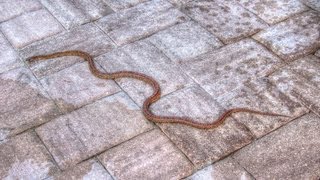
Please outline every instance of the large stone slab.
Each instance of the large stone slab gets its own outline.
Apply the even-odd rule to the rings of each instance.
[[[43,89],[40,84],[32,74],[31,71],[23,67],[14,69],[5,73],[0,74],[0,141],[4,139],[8,136],[14,135],[32,127],[37,126],[50,120],[54,118],[60,112],[54,103]]]
[[[61,22],[63,26],[69,29],[70,28],[89,22],[100,18],[109,14],[113,12],[111,8],[107,5],[107,3],[102,0],[94,0],[96,1],[84,0],[73,1],[67,0],[54,1],[46,0],[40,0],[41,2],[50,12],[54,16]]]
[[[154,33],[164,29],[175,24],[180,23],[186,20],[188,17],[173,7],[171,4],[164,0],[153,0],[148,2],[140,4],[134,7],[128,9],[105,17],[97,21],[97,25],[101,27],[118,45],[122,45],[148,36]]]
[[[22,15],[15,18],[2,23],[0,26],[1,30],[15,48],[21,48],[31,43],[39,40],[56,34],[64,30],[64,29],[59,23],[47,10],[41,9],[41,10],[30,12]]]
[[[233,179],[250,180],[254,180],[254,178],[243,168],[234,160],[229,157],[224,159],[202,169],[198,171],[191,176],[188,177],[184,180],[206,180]]]
[[[149,1],[150,0],[120,0],[122,1],[114,0],[104,0],[104,2],[105,2],[115,11],[120,11],[124,9],[130,8],[139,4],[142,3]]]
[[[101,31],[98,27],[93,24],[86,24],[68,31],[36,43],[34,43],[20,50],[20,55],[24,60],[32,56],[54,53],[54,52],[70,50],[79,50],[87,52],[93,56],[97,56],[112,50],[115,46],[109,37]],[[70,66],[77,62],[81,61],[80,58],[74,57],[64,57],[62,58],[54,59],[50,60],[40,61],[30,64],[29,63],[30,67],[36,76],[40,78],[53,73]]]
[[[21,15],[21,14],[26,12],[33,11],[40,9],[42,7],[40,3],[36,0],[3,0],[1,1],[0,12],[0,22],[6,21],[17,16]]]
[[[293,179],[291,180],[300,179],[318,179],[320,176],[320,132],[318,128],[320,125],[320,118],[313,114],[308,114],[298,119],[278,130],[262,138],[240,150],[232,156],[257,179]]]
[[[183,61],[187,59],[195,57],[199,55],[218,48],[222,46],[222,43],[214,36],[199,25],[192,21],[190,21],[185,23],[179,24],[165,30],[157,33],[149,38],[147,39],[150,41],[158,48],[163,52],[171,59],[176,62]]]
[[[139,41],[134,43],[127,45],[120,49],[103,55],[96,59],[102,66],[105,69],[109,72],[114,72],[122,70],[136,71],[137,72],[143,73],[152,77],[159,82],[162,91],[162,95],[165,95],[182,88],[190,86],[194,83],[187,75],[183,73],[181,69],[148,41]],[[141,81],[133,79],[125,78],[127,79],[118,79],[117,82],[129,95],[139,106],[142,106],[144,100],[148,97],[153,93],[152,88]]]
[[[63,169],[69,168],[83,160],[88,158],[127,140],[139,134],[151,129],[152,125],[144,118],[138,106],[127,96],[123,92],[104,98],[92,104],[83,107],[77,110],[56,119],[36,129],[36,131],[46,145],[58,164]]]
[[[320,14],[315,11],[309,11],[297,16],[296,16],[278,24],[270,27],[254,35],[253,37],[260,42],[264,44],[277,54],[282,58],[286,60],[293,60],[310,53],[314,51],[320,47],[320,35],[319,31],[320,25]]]
[[[40,81],[44,88],[50,95],[59,107],[64,111],[72,111],[72,110],[93,102],[96,100],[115,93],[121,89],[116,85],[114,81],[96,78],[90,71],[86,61],[81,63],[78,63],[70,67],[51,75],[47,76]]]
[[[299,0],[279,0],[275,1],[263,0],[240,0],[239,3],[244,7],[252,12],[268,23],[270,24],[274,24],[283,20],[284,20],[293,15],[308,10],[308,8],[302,4]]]
[[[58,169],[55,164],[51,156],[46,149],[34,132],[26,132],[10,139],[4,142],[0,143],[0,179],[43,179],[55,173]]]
[[[14,49],[12,48],[10,44],[0,32],[0,53],[1,51],[0,58],[0,64],[1,70],[0,68],[0,73],[2,73],[11,69],[16,68],[23,65],[23,64],[20,60],[18,55]]]
[[[219,0],[215,1],[205,0],[197,0],[195,1],[191,1],[187,3],[183,6],[182,10],[207,29],[212,33],[218,37],[225,43],[230,43],[237,40],[241,39],[244,37],[254,34],[262,29],[267,27],[267,25],[255,15],[238,4],[234,2],[230,1],[225,1]]]
[[[191,163],[187,159],[174,145],[160,130],[156,129],[143,134],[107,151],[99,156],[99,158],[102,163],[114,178],[119,180],[126,179],[179,179],[189,175],[192,173],[193,167]]]
[[[159,124],[160,127],[164,132],[186,155],[198,169],[210,164],[226,156],[234,151],[251,142],[252,136],[246,127],[229,117],[224,124],[214,129],[204,130],[191,127],[179,124]],[[218,118],[222,114],[223,110],[211,96],[199,87],[190,87],[175,92],[162,98],[152,106],[152,110],[155,114],[184,117],[191,117],[195,122],[207,123],[212,122]]]
[[[318,0],[301,0],[301,2],[302,2],[306,5],[310,7],[315,10],[320,11],[320,4]]]

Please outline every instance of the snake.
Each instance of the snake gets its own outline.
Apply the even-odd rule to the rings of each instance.
[[[83,59],[88,62],[89,69],[94,76],[101,79],[112,80],[123,78],[131,78],[139,80],[144,82],[152,87],[153,91],[152,95],[146,98],[142,106],[142,112],[145,118],[150,121],[156,123],[172,123],[181,124],[189,126],[200,129],[210,129],[218,127],[225,122],[227,118],[231,116],[232,114],[242,112],[255,114],[269,116],[277,116],[288,117],[290,116],[275,113],[271,112],[267,112],[259,111],[248,108],[235,108],[229,109],[224,112],[215,120],[209,123],[203,123],[195,121],[189,117],[167,116],[156,115],[150,110],[150,106],[161,98],[161,89],[159,83],[153,78],[147,75],[138,72],[130,71],[119,71],[111,73],[107,72],[101,72],[97,67],[92,56],[88,53],[83,51],[75,50],[70,50],[68,51],[57,52],[50,54],[33,56],[27,59],[28,62],[32,63],[36,61],[56,58],[68,56],[77,56]]]

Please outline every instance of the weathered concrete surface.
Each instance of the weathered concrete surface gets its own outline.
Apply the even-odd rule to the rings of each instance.
[[[143,116],[137,105],[127,96],[123,93],[119,93],[103,99],[60,117],[36,129],[36,131],[44,142],[60,167],[64,169],[68,168],[89,157],[99,153],[131,138],[152,128],[152,125]]]
[[[254,180],[254,178],[243,168],[235,161],[232,158],[228,157],[218,162],[204,168],[198,171],[191,176],[188,177],[184,180],[218,180],[222,179],[229,180],[241,179],[242,180]]]
[[[55,18],[52,17],[52,15],[42,8],[41,10],[30,12],[17,17],[13,19],[7,21],[0,24],[0,29],[8,39],[13,45],[13,46],[17,48],[21,48],[31,43],[58,33],[64,30],[64,29]]]
[[[149,1],[150,0],[120,0],[122,1],[114,0],[104,0],[108,5],[109,6],[115,11],[120,11],[124,9],[130,8],[139,4],[142,3]]]
[[[0,22],[6,21],[10,19],[18,16],[26,12],[33,11],[40,9],[43,6],[36,0],[3,0],[1,1],[0,12]]]
[[[169,57],[169,58],[177,63],[180,61],[184,61],[187,59],[195,57],[199,55],[218,48],[222,46],[222,43],[214,36],[199,25],[192,21],[190,21],[185,23],[179,24],[165,30],[157,33],[148,39],[152,43]]]
[[[26,59],[33,56],[54,53],[54,52],[70,50],[81,50],[86,52],[93,56],[97,56],[112,50],[115,46],[109,37],[105,34],[94,24],[90,23],[73,29],[52,37],[36,43],[30,45],[26,47],[19,51],[22,58]],[[79,62],[81,58],[69,57],[63,57],[63,58],[41,61],[35,63],[29,64],[32,70],[39,79],[45,76],[53,73],[70,66],[75,63]]]
[[[290,18],[289,19],[274,26],[272,26],[260,32],[253,36],[254,38],[268,47],[282,58],[288,60],[293,60],[314,51],[320,47],[320,35],[319,31],[320,25],[320,13],[315,11],[308,11],[298,16]]]
[[[230,1],[216,0],[218,1],[200,0],[192,1],[185,4],[182,10],[198,22],[212,33],[221,39],[225,43],[230,43],[243,38],[250,35],[254,34],[262,29],[266,28],[267,26],[263,21],[258,18],[252,13],[248,11],[238,4],[234,2]]]
[[[93,159],[90,159],[77,165],[73,168],[65,171],[61,173],[58,173],[47,179],[50,180],[77,180],[82,179],[87,180],[113,180],[111,176],[97,160]]]
[[[0,143],[0,179],[43,179],[51,175],[58,170],[50,155],[47,151],[45,147],[41,142],[34,132],[26,132]]]
[[[173,7],[171,4],[164,0],[153,0],[148,2],[140,4],[136,6],[120,12],[105,17],[97,21],[97,25],[101,27],[118,45],[126,44],[145,37],[150,35],[156,32],[178,23],[184,22],[188,17]]]
[[[31,71],[23,67],[22,67],[0,74],[0,141],[4,139],[9,136],[19,133],[31,127],[39,125],[48,121],[55,117],[60,112],[54,103],[43,89],[40,84],[35,78],[32,74]]]
[[[69,28],[67,29],[89,22],[95,20],[112,13],[113,12],[111,8],[107,5],[107,3],[102,0],[94,0],[96,1],[84,0],[73,1],[65,0],[56,1],[44,0],[40,0],[40,1],[50,12],[54,16],[62,23],[64,27]]]
[[[319,132],[320,121],[319,117],[313,114],[308,114],[298,119],[276,131],[260,139],[248,146],[235,153],[233,157],[257,179],[298,179],[296,180],[305,179],[319,179],[320,175],[320,130]]]
[[[301,2],[302,2],[306,5],[315,10],[320,11],[320,4],[318,0],[301,0]]]
[[[97,60],[107,72],[113,72],[122,70],[126,70],[139,72],[148,75],[152,77],[159,82],[162,91],[162,95],[168,94],[184,87],[187,87],[195,83],[178,67],[178,66],[164,55],[160,50],[153,46],[150,42],[146,41],[137,41],[139,42],[132,43],[110,53],[108,53],[97,58]],[[151,87],[141,81],[133,79],[125,78],[127,79],[120,79],[116,80],[123,90],[127,92],[130,97],[141,107],[146,98],[150,96],[153,92]]]
[[[193,166],[186,158],[162,132],[156,129],[143,134],[107,151],[99,156],[102,163],[110,173],[116,179],[178,179],[190,175],[192,172]]]
[[[10,44],[0,32],[0,53],[1,51],[0,58],[0,64],[1,70],[0,68],[0,73],[2,73],[9,70],[23,65],[23,63],[21,62],[17,53]]]
[[[252,12],[268,23],[271,24],[275,24],[283,20],[284,20],[293,15],[308,10],[308,8],[302,4],[299,0],[240,0],[239,3],[244,7]]]
[[[161,128],[165,133],[186,155],[196,166],[196,168],[201,168],[214,162],[226,156],[232,152],[251,142],[252,136],[250,132],[241,124],[229,117],[225,122],[226,123],[214,129],[204,130],[178,124],[159,124]],[[198,87],[189,87],[170,94],[161,99],[152,106],[152,110],[155,114],[164,115],[186,117],[193,118],[194,121],[204,123],[210,123],[217,119],[223,110],[214,100],[213,98],[202,89]]]

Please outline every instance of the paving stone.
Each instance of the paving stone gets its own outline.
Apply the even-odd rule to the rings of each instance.
[[[101,31],[98,27],[93,24],[86,24],[55,36],[51,37],[39,42],[30,45],[20,50],[20,56],[24,59],[34,56],[39,55],[48,54],[60,51],[73,50],[79,50],[87,52],[93,56],[97,56],[107,52],[116,47],[109,37]],[[64,58],[51,59],[53,60],[40,61],[30,64],[32,70],[39,79],[45,76],[56,72],[60,70],[70,66],[80,61],[84,61],[80,58],[76,57],[62,57]]]
[[[319,101],[320,97],[320,58],[311,55],[306,57],[299,59],[289,64],[289,66],[283,68],[269,77],[270,81],[277,86],[279,90],[289,96],[295,97],[307,107],[312,110],[320,116],[320,105]]]
[[[20,15],[26,12],[33,11],[40,9],[42,7],[40,3],[36,0],[3,0],[1,1],[0,12],[0,22],[2,22],[10,19]]]
[[[126,44],[145,37],[178,23],[184,22],[188,17],[173,7],[169,2],[162,0],[153,0],[148,2],[140,4],[134,7],[105,17],[97,21],[97,24],[119,45]]]
[[[64,30],[64,29],[54,17],[44,9],[41,10],[30,12],[17,17],[8,21],[4,22],[0,25],[0,28],[4,34],[15,48],[21,48],[31,43],[58,33]]]
[[[320,11],[320,4],[318,0],[301,0],[301,2],[302,2],[306,5],[310,7],[315,10]]]
[[[58,109],[52,100],[48,96],[43,89],[39,83],[28,69],[22,67],[20,68],[14,69],[5,73],[0,74],[0,137],[0,141],[7,137],[21,132],[34,126],[39,125],[48,121],[55,117],[59,113]]]
[[[60,108],[64,111],[70,111],[74,109],[93,102],[98,99],[115,93],[120,90],[118,86],[113,81],[102,79],[97,78],[93,75],[91,73],[88,67],[87,62],[81,62],[83,63],[78,63],[70,67],[51,75],[47,76],[39,81],[43,86]]]
[[[320,47],[320,35],[319,31],[320,25],[320,14],[314,11],[309,11],[297,16],[289,19],[276,25],[270,27],[260,32],[253,36],[257,40],[264,44],[277,54],[282,58],[286,60],[293,60],[310,53],[314,51]]]
[[[159,124],[164,133],[177,145],[196,166],[198,168],[202,168],[226,156],[234,151],[251,142],[252,136],[250,132],[241,124],[229,117],[224,124],[214,129],[204,130],[191,127],[179,124]],[[212,97],[199,87],[192,87],[180,90],[162,98],[152,106],[152,110],[155,114],[184,117],[186,116],[192,118],[197,122],[208,123],[213,121],[221,115],[223,110]]]
[[[108,72],[113,72],[122,70],[126,70],[139,72],[150,76],[154,78],[158,81],[162,90],[162,95],[165,95],[182,88],[187,87],[195,83],[185,74],[169,59],[158,49],[151,44],[150,42],[146,41],[139,41],[132,44],[127,45],[120,49],[106,54],[101,56],[96,59]],[[116,80],[119,84],[139,106],[142,106],[144,100],[148,97],[153,93],[151,86],[146,85],[146,83],[138,80],[126,78],[127,79],[120,79]]]
[[[158,48],[163,52],[171,59],[176,62],[182,61],[186,59],[195,57],[199,55],[222,46],[222,44],[217,38],[197,24],[191,21],[185,23],[174,26],[163,31],[159,32],[148,39]]]
[[[60,117],[36,129],[36,131],[44,142],[60,167],[64,169],[68,168],[78,163],[83,160],[88,158],[125,141],[135,136],[152,128],[151,123],[144,118],[138,106],[127,96],[121,92],[98,101],[92,104],[83,107],[66,115]]]
[[[234,154],[233,157],[257,179],[293,179],[291,180],[300,179],[319,179],[320,175],[320,140],[318,137],[320,136],[320,132],[318,128],[320,125],[320,118],[313,114],[309,114],[298,119],[278,130],[270,134],[243,148]]]
[[[79,164],[73,168],[65,171],[61,173],[56,174],[52,177],[48,178],[48,180],[75,180],[82,179],[99,180],[103,180],[101,179],[108,180],[113,180],[111,176],[98,161],[94,159],[89,159],[91,160],[88,160]]]
[[[0,53],[1,51],[0,58],[0,64],[1,70],[0,68],[0,73],[2,73],[11,69],[16,68],[23,65],[23,64],[20,60],[18,55],[14,49],[12,48],[10,44],[0,32]]]
[[[96,1],[84,0],[73,1],[67,0],[54,1],[46,0],[40,0],[43,5],[62,23],[64,27],[69,28],[67,29],[89,22],[95,20],[112,13],[113,12],[111,8],[107,5],[107,3],[102,0],[94,0]]]
[[[139,4],[142,3],[149,1],[150,0],[124,0],[120,1],[116,0],[103,0],[115,11],[120,11],[124,9],[130,8]]]
[[[102,163],[110,173],[116,179],[179,179],[189,175],[192,173],[193,167],[191,163],[186,158],[174,145],[161,131],[156,129],[143,134],[107,151],[99,156]]]
[[[219,38],[225,43],[230,43],[237,40],[241,39],[244,37],[249,36],[267,27],[267,25],[261,20],[252,13],[248,11],[238,4],[234,2],[228,1],[216,0],[218,1],[200,0],[195,1],[191,1],[183,7],[183,12],[186,13]]]
[[[201,180],[230,179],[253,180],[255,179],[243,168],[235,161],[231,158],[229,157],[227,158],[222,160],[212,165],[206,167],[198,171],[191,176],[185,179],[186,180]]]
[[[302,4],[299,0],[279,0],[275,1],[265,0],[252,0],[254,1],[246,0],[240,0],[239,3],[244,7],[252,12],[268,23],[270,24],[274,24],[283,20],[284,20],[293,15],[308,10],[308,8]]]
[[[41,142],[37,136],[32,132],[27,132],[16,136],[6,141],[0,143],[0,179],[43,179],[53,174],[58,170],[53,161],[50,155],[47,151],[45,147]]]

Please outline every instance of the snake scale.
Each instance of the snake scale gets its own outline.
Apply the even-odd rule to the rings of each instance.
[[[157,123],[175,123],[187,125],[195,128],[204,129],[208,129],[215,128],[222,124],[231,114],[239,112],[244,112],[262,115],[271,116],[278,116],[287,117],[289,116],[269,112],[265,112],[253,110],[248,108],[236,108],[230,109],[224,112],[219,118],[214,121],[210,123],[200,123],[195,121],[188,117],[164,116],[156,115],[150,111],[150,107],[153,103],[160,99],[161,93],[160,85],[156,80],[151,77],[141,73],[130,71],[120,71],[112,73],[105,73],[98,70],[91,55],[85,52],[76,50],[72,50],[70,51],[58,52],[50,54],[30,57],[28,60],[30,62],[55,58],[66,56],[77,56],[82,58],[88,62],[89,68],[92,74],[97,77],[103,79],[112,80],[120,78],[131,78],[140,80],[152,86],[153,90],[153,94],[144,101],[142,109],[143,115],[150,121]]]

